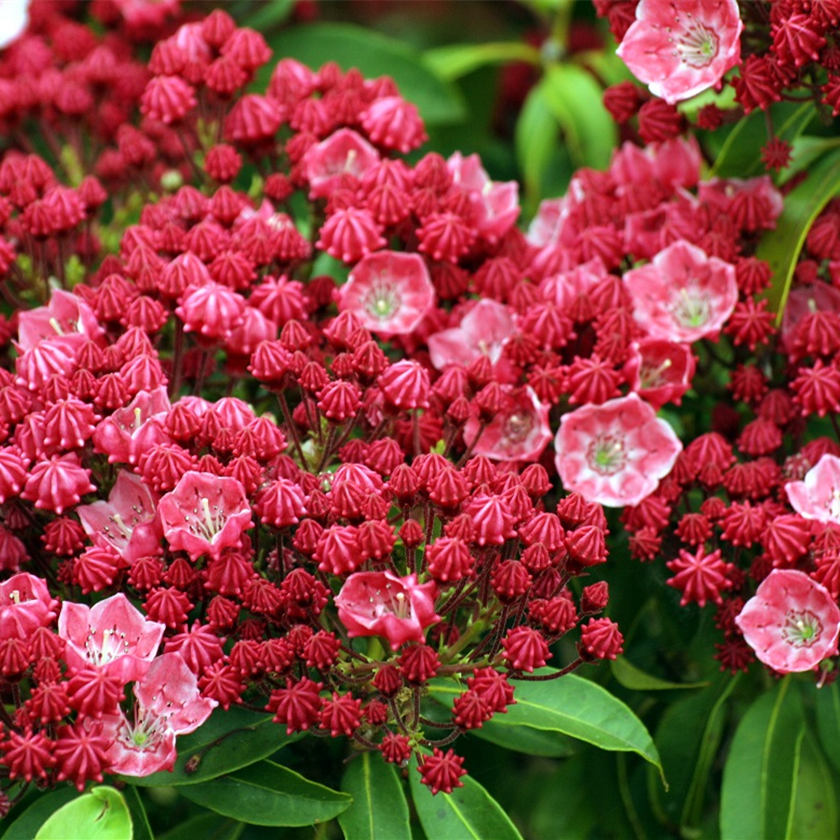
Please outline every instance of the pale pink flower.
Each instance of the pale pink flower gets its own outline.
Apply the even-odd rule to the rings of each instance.
[[[775,570],[771,572],[759,586],[755,596],[749,600],[735,620],[746,641],[755,652],[759,660],[780,673],[800,672],[814,669],[823,659],[837,654],[837,641],[840,630],[840,609],[827,589],[800,570]]]
[[[703,338],[714,338],[732,313],[739,297],[734,266],[715,257],[708,257],[703,250],[681,239],[659,252],[650,263],[625,273],[622,280],[633,301],[635,321],[652,337],[670,341],[690,343]]]
[[[671,190],[676,190],[681,187],[691,188],[697,185],[700,178],[702,157],[699,145],[694,136],[686,138],[679,137],[658,143],[653,143],[641,147],[630,141],[626,141],[614,154],[610,165],[609,172],[618,184],[616,191],[617,195],[625,194],[628,185],[642,185],[655,181]]]
[[[789,502],[795,511],[805,519],[828,523],[840,524],[840,457],[825,453],[814,466],[804,475],[804,480],[788,482],[785,487]]]
[[[431,360],[435,368],[442,370],[450,364],[462,365],[466,366],[483,355],[487,357],[493,366],[503,366],[502,353],[505,345],[514,333],[516,328],[514,313],[508,306],[489,299],[482,299],[463,317],[458,327],[447,329],[429,336],[428,343]]]
[[[339,311],[349,310],[359,317],[364,327],[385,338],[412,333],[434,306],[435,292],[425,261],[420,255],[391,251],[381,251],[368,255],[358,262],[349,275],[348,281],[339,290]]]
[[[29,8],[32,0],[0,0],[0,49],[7,47],[21,36],[28,26],[29,20]]]
[[[120,463],[136,464],[142,454],[155,445],[173,442],[163,429],[163,425],[170,409],[170,404],[165,386],[150,392],[140,391],[126,407],[119,409],[101,421],[92,435],[95,451],[108,456],[109,463]]]
[[[146,555],[160,554],[161,527],[156,515],[157,495],[136,475],[125,470],[120,470],[107,502],[103,500],[77,507],[76,511],[84,529],[96,545],[107,545],[113,547],[129,564]]]
[[[181,478],[173,491],[163,496],[159,502],[158,509],[164,535],[172,550],[185,550],[193,561],[204,555],[216,560],[225,548],[240,547],[242,534],[252,526],[251,509],[243,486],[237,479],[189,470]]]
[[[45,581],[28,573],[18,573],[0,584],[0,638],[4,639],[13,638],[25,640],[38,628],[49,626],[57,614],[58,602],[51,597]]]
[[[47,305],[30,310],[22,310],[19,315],[18,338],[18,347],[24,351],[32,349],[45,340],[58,341],[75,352],[81,344],[90,339],[97,341],[105,334],[89,305],[72,293],[61,290],[54,290]]]
[[[671,103],[686,99],[717,84],[727,71],[740,62],[740,36],[743,29],[736,0],[640,0],[636,10],[636,20],[626,32],[617,52],[638,79],[649,86],[651,92]]]
[[[597,405],[586,405],[563,416],[555,441],[555,463],[564,487],[569,492],[577,491],[588,501],[611,507],[636,505],[656,489],[660,479],[669,473],[682,449],[681,443],[667,422],[656,417],[653,408],[634,394]]]
[[[177,757],[175,745],[177,735],[193,732],[205,721],[218,703],[214,700],[201,697],[196,677],[179,653],[166,653],[153,660],[146,673],[134,686],[135,706],[131,721],[121,709],[120,714],[103,716],[104,734],[110,735],[112,743],[108,753],[110,772],[133,776],[145,776],[158,771],[171,769]]]
[[[552,438],[548,418],[550,406],[541,403],[531,387],[519,388],[503,384],[504,398],[501,408],[490,423],[481,431],[478,417],[469,417],[464,429],[464,439],[474,455],[482,455],[496,461],[537,461]]]
[[[58,620],[58,635],[67,642],[63,658],[71,668],[82,669],[91,665],[101,668],[125,682],[139,679],[145,674],[159,647],[165,628],[163,624],[148,620],[121,592],[91,606],[67,601],[63,603]]]
[[[632,390],[657,409],[670,402],[679,405],[683,396],[691,386],[696,366],[696,360],[688,345],[659,339],[647,338],[631,344],[630,355],[624,367],[625,376]]]
[[[335,600],[340,619],[351,637],[364,636],[382,636],[394,649],[409,641],[423,642],[425,638],[425,629],[441,619],[434,610],[438,589],[434,581],[418,585],[415,573],[403,578],[385,570],[385,572],[359,572],[350,575]]]
[[[321,142],[314,145],[307,151],[302,160],[302,168],[310,187],[309,198],[327,198],[341,183],[342,179],[346,174],[360,179],[368,169],[380,161],[380,156],[376,149],[360,135],[351,129],[345,128],[337,131]]]

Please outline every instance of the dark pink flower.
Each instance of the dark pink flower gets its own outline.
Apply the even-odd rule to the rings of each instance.
[[[77,455],[72,453],[62,456],[54,456],[48,460],[38,461],[32,468],[20,498],[32,501],[39,510],[47,510],[60,514],[80,501],[81,496],[96,489],[90,481],[90,470],[83,467]]]
[[[72,293],[56,289],[51,295],[47,306],[21,311],[19,315],[18,344],[24,351],[32,349],[45,340],[55,340],[60,338],[64,344],[75,349],[88,340],[98,341],[104,332],[89,305]]]
[[[163,624],[148,620],[121,592],[97,603],[93,608],[65,600],[58,618],[58,635],[67,642],[64,657],[70,668],[83,669],[91,665],[102,668],[111,676],[117,677],[124,682],[140,679],[146,672],[159,647],[165,628]]]
[[[144,453],[156,445],[173,442],[163,427],[170,408],[170,403],[164,386],[150,392],[140,391],[127,407],[119,409],[99,423],[93,435],[95,450],[108,456],[109,463],[123,463],[136,464]]]
[[[840,630],[840,609],[827,589],[799,570],[776,570],[771,572],[759,586],[755,596],[749,600],[735,620],[745,639],[761,661],[780,673],[800,672],[813,669],[825,658],[836,654],[838,634]]]
[[[652,337],[670,341],[690,343],[702,338],[715,338],[732,313],[738,300],[738,290],[734,266],[715,257],[709,257],[699,248],[681,239],[661,251],[648,264],[625,273],[623,281],[633,300],[635,321]]]
[[[18,573],[0,584],[0,638],[5,639],[13,638],[26,641],[39,627],[48,627],[56,617],[57,602],[51,598],[45,581],[28,573]]]
[[[95,544],[112,546],[129,564],[141,556],[160,553],[160,540],[162,535],[159,522],[155,516],[157,497],[138,476],[125,470],[121,470],[109,495],[109,499],[78,507],[76,511],[85,531]]]
[[[784,487],[791,505],[798,514],[806,519],[827,523],[840,523],[840,458],[831,454],[824,454],[814,466],[804,475],[804,480],[787,482]]]
[[[380,161],[380,157],[375,148],[356,132],[350,129],[344,128],[334,133],[323,141],[312,146],[304,156],[302,163],[304,173],[310,185],[310,198],[326,198],[339,186],[346,174],[361,178],[368,169]]]
[[[351,271],[347,282],[339,289],[339,309],[354,312],[366,328],[385,338],[412,333],[433,307],[435,299],[435,293],[425,261],[419,255],[389,251],[382,251],[365,256]]]
[[[358,572],[350,575],[335,600],[339,613],[339,617],[351,637],[362,636],[380,636],[386,639],[394,649],[409,641],[423,642],[425,638],[425,629],[440,620],[434,609],[438,586],[432,581],[419,585],[415,574],[402,577],[387,572]]]
[[[626,32],[617,52],[637,78],[648,85],[652,93],[672,103],[688,98],[717,84],[726,72],[740,61],[740,35],[743,29],[736,0],[641,0],[636,8],[636,20]]]
[[[623,369],[632,390],[657,409],[669,402],[679,405],[683,396],[691,386],[696,366],[696,360],[689,346],[665,340],[648,338],[632,343],[629,357]]]
[[[565,490],[579,492],[588,502],[598,502],[606,506],[619,507],[637,504],[656,489],[660,479],[669,473],[682,449],[681,443],[667,422],[657,418],[653,409],[634,393],[596,406],[587,405],[563,416],[555,442],[555,462]]]
[[[185,550],[194,561],[205,554],[216,560],[225,548],[240,547],[242,534],[252,525],[251,509],[243,487],[235,478],[217,476],[207,473],[188,470],[180,480],[174,490],[161,498],[158,509],[164,536],[173,550]]]
[[[473,455],[483,455],[494,461],[537,461],[552,437],[548,419],[549,406],[540,402],[531,387],[517,388],[504,385],[502,389],[503,395],[501,407],[492,420],[481,430],[479,420],[474,416],[470,417],[464,429],[464,441],[471,447]]]

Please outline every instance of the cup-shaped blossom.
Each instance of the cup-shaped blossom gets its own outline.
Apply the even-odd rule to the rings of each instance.
[[[830,454],[824,454],[815,465],[805,475],[803,480],[788,482],[785,487],[789,502],[795,511],[803,518],[825,523],[840,523],[840,458]]]
[[[108,455],[109,464],[119,462],[136,464],[142,454],[158,444],[174,442],[164,430],[163,425],[170,409],[170,404],[165,387],[162,386],[150,392],[140,391],[126,407],[119,409],[99,423],[93,434],[94,449],[99,453]]]
[[[425,638],[425,629],[440,620],[434,609],[438,588],[433,581],[422,584],[417,584],[417,577],[414,573],[403,578],[385,570],[385,572],[359,572],[350,575],[335,600],[339,616],[351,637],[362,636],[382,636],[394,649],[409,641],[423,642]]]
[[[133,719],[129,720],[125,713],[103,716],[104,731],[110,735],[112,741],[108,754],[111,772],[134,776],[145,776],[158,771],[171,769],[176,759],[175,739],[177,735],[193,732],[206,720],[217,704],[215,700],[201,697],[196,677],[179,653],[166,653],[153,660],[146,673],[134,686],[135,705]]]
[[[339,289],[339,309],[351,311],[358,316],[366,328],[385,338],[395,335],[411,334],[434,306],[435,292],[425,261],[420,255],[391,251],[380,251],[366,256],[350,271],[348,282]]]
[[[797,570],[777,569],[771,572],[759,586],[754,597],[748,601],[735,620],[746,641],[755,652],[758,659],[780,673],[800,672],[813,669],[825,658],[837,654],[837,640],[840,633],[840,609],[828,590],[805,573]]]
[[[503,397],[501,406],[491,422],[482,429],[475,415],[469,418],[464,429],[464,441],[472,447],[472,455],[482,455],[492,460],[529,462],[538,460],[553,436],[548,421],[549,405],[541,403],[531,387],[519,388],[503,385]]]
[[[652,93],[672,103],[688,98],[717,84],[726,72],[740,61],[740,35],[743,29],[736,0],[641,0],[636,8],[636,19],[624,36],[617,52],[637,78],[648,85]]]
[[[91,665],[104,669],[109,675],[121,679],[124,683],[141,678],[146,672],[159,647],[165,627],[162,623],[148,620],[121,592],[91,606],[68,601],[64,601],[58,620],[58,635],[67,642],[64,657],[70,668],[82,669]]]
[[[627,272],[623,277],[625,287],[632,297],[635,321],[652,337],[676,342],[690,343],[703,338],[715,338],[732,313],[738,300],[738,290],[734,266],[718,258],[707,256],[703,250],[683,240],[679,240],[658,253],[650,263]]]
[[[359,178],[380,160],[379,152],[360,135],[351,129],[344,128],[337,131],[321,142],[313,145],[303,157],[302,166],[310,187],[309,198],[326,198],[340,185],[344,175],[351,175]]]
[[[588,502],[597,502],[609,507],[636,505],[656,489],[660,479],[669,473],[682,449],[681,443],[667,422],[656,417],[653,408],[634,394],[597,405],[587,405],[563,416],[555,441],[555,462],[564,488],[570,492],[579,492]]]
[[[50,595],[45,581],[28,573],[18,573],[0,584],[0,638],[6,639],[14,638],[22,640],[27,640],[36,629],[50,625],[55,617],[58,604]]]
[[[120,470],[107,502],[103,500],[77,508],[77,513],[85,531],[97,545],[108,545],[114,548],[129,564],[141,556],[159,554],[161,533],[159,523],[155,515],[157,497],[138,476],[125,470]]]
[[[172,550],[185,550],[193,561],[204,555],[216,560],[225,548],[240,547],[242,534],[252,525],[251,509],[243,486],[237,479],[195,471],[188,471],[180,479],[174,490],[161,498],[158,509],[164,535]]]
[[[19,315],[18,344],[23,351],[30,350],[45,340],[61,340],[61,343],[75,351],[87,340],[100,340],[104,332],[90,306],[79,297],[65,290],[56,290],[51,293],[48,305],[30,310],[21,311]]]
[[[632,390],[657,409],[669,402],[679,405],[683,396],[691,386],[696,366],[696,360],[688,345],[657,339],[644,339],[632,343],[628,360],[625,364],[624,371]]]

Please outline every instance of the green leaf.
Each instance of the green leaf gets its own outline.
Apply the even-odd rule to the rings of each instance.
[[[51,815],[72,800],[80,796],[76,790],[68,785],[38,796],[13,822],[8,825],[2,835],[3,840],[31,840],[36,834],[38,830]]]
[[[278,750],[302,737],[302,733],[287,735],[283,726],[273,722],[272,715],[255,712],[236,707],[226,710],[217,708],[206,722],[194,733],[178,738],[177,743],[178,756],[173,772],[162,771],[143,777],[120,777],[125,783],[145,787],[194,785],[246,766],[269,756]]]
[[[35,836],[35,840],[132,840],[133,836],[131,817],[124,798],[120,792],[109,786],[92,787],[89,792],[77,797],[54,812],[43,824]]]
[[[164,834],[159,836],[156,840],[238,840],[247,826],[243,822],[232,820],[223,820],[215,813],[204,813],[175,826]]]
[[[805,731],[801,704],[790,677],[786,677],[770,692],[761,697],[750,707],[737,729],[724,769],[720,821],[722,840],[772,840],[791,837],[790,830],[793,813],[801,743]]]
[[[645,691],[692,689],[702,688],[708,686],[709,682],[681,683],[670,682],[649,674],[629,662],[626,657],[622,656],[610,662],[611,673],[619,683],[624,687],[632,690]]]
[[[563,130],[565,141],[575,166],[586,166],[602,169],[608,166],[617,142],[617,131],[615,123],[603,105],[601,88],[592,75],[580,66],[569,63],[551,65],[538,86],[543,90],[546,102]]]
[[[263,33],[267,30],[280,25],[288,19],[294,10],[295,0],[266,0],[257,6],[257,10],[242,18],[241,26],[249,27]],[[274,56],[278,59],[283,56]]]
[[[139,792],[136,787],[127,786],[122,792],[125,801],[128,808],[133,829],[133,840],[155,840],[146,812],[145,807],[141,799]]]
[[[412,840],[408,805],[402,784],[393,765],[385,762],[380,755],[365,751],[350,762],[342,780],[342,790],[352,797],[353,804],[339,815],[338,820],[346,840]]]
[[[816,713],[817,731],[822,748],[836,770],[840,771],[840,686],[837,682],[833,683],[816,691]]]
[[[767,295],[771,309],[778,313],[776,322],[780,322],[792,283],[796,265],[810,228],[814,220],[840,189],[840,149],[826,155],[810,172],[808,176],[785,197],[784,209],[776,224],[776,228],[764,234],[756,252],[756,256],[767,261],[773,271],[773,281]]]
[[[838,836],[838,808],[833,774],[815,739],[810,730],[806,730],[805,735],[801,743],[801,750],[790,836],[799,840],[821,840]]]
[[[187,798],[222,815],[251,824],[275,826],[306,826],[332,819],[351,805],[352,800],[350,796],[306,779],[299,774],[283,766],[264,760],[229,774],[197,785],[184,786],[180,792]]]
[[[792,145],[790,165],[779,173],[778,180],[779,185],[783,185],[800,173],[811,168],[823,155],[840,147],[840,137],[821,137],[806,135],[797,138]]]
[[[509,726],[497,723],[495,718],[484,724],[482,728],[470,730],[470,735],[495,744],[504,748],[529,755],[556,758],[566,758],[574,754],[574,749],[569,739],[564,735],[558,732],[538,730],[527,726]]]
[[[652,772],[649,779],[649,793],[652,806],[664,822],[679,826],[686,837],[698,828],[703,817],[706,788],[722,737],[727,716],[728,700],[741,675],[732,676],[726,675],[702,692],[675,702],[667,708],[656,732],[655,740],[668,775],[669,787],[666,794]]]
[[[623,702],[595,683],[571,673],[557,679],[544,681],[521,681],[515,683],[515,704],[508,707],[507,713],[495,715],[492,721],[499,726],[514,727],[523,726],[562,733],[592,744],[606,750],[635,752],[661,770],[661,764],[657,750],[649,733],[642,722]],[[430,695],[449,707],[464,689],[449,681],[432,681]],[[551,674],[553,669],[540,669],[540,675]]]
[[[464,787],[454,789],[452,794],[439,793],[434,796],[428,787],[421,782],[416,759],[412,757],[409,774],[412,797],[420,822],[427,837],[437,840],[522,840],[521,835],[497,801],[476,781],[468,775],[461,778]]]
[[[315,70],[328,61],[336,61],[345,71],[356,67],[367,77],[390,76],[396,83],[402,96],[418,107],[423,119],[429,123],[445,123],[456,122],[464,118],[464,106],[456,89],[436,75],[423,61],[422,55],[403,42],[352,24],[330,23],[317,23],[285,29],[271,39],[270,44],[277,59],[287,57],[295,58]],[[264,89],[267,72],[258,76],[259,88]]]
[[[517,61],[529,63],[538,67],[541,63],[540,50],[526,43],[518,42],[495,42],[480,44],[462,44],[448,45],[425,51],[422,59],[442,80],[453,81],[485,65]]]

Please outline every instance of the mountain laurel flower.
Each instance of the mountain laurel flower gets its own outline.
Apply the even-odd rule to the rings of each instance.
[[[813,670],[824,658],[836,655],[838,634],[840,634],[840,609],[828,590],[801,571],[775,569],[759,585],[754,597],[747,602],[735,621],[746,641],[755,652],[758,659],[779,673],[787,673]]]
[[[382,572],[359,572],[350,575],[335,600],[340,618],[351,637],[364,636],[381,636],[395,649],[409,641],[423,642],[425,638],[425,629],[441,619],[434,610],[438,589],[434,581],[418,585],[415,573],[402,578],[388,571]]]
[[[631,344],[629,357],[624,367],[624,372],[632,390],[657,410],[667,403],[681,404],[682,397],[689,389],[693,380],[696,366],[696,360],[688,345],[666,340],[647,338]]]
[[[835,523],[840,525],[840,457],[830,454],[824,454],[815,465],[805,475],[803,480],[787,482],[784,487],[791,505],[796,512],[805,519],[826,523]]]
[[[425,261],[417,254],[410,254],[391,251],[382,251],[365,256],[351,271],[347,282],[339,291],[339,310],[351,310],[359,317],[365,327],[384,338],[412,333],[434,306],[435,292]]]
[[[675,342],[691,343],[702,338],[715,338],[733,311],[738,300],[738,290],[734,266],[718,258],[707,256],[703,250],[683,240],[679,240],[658,253],[650,263],[625,273],[623,277],[624,286],[632,297],[635,321],[652,337]]]
[[[126,682],[140,679],[146,672],[159,647],[165,628],[163,624],[148,620],[121,592],[91,606],[67,601],[63,603],[58,619],[58,636],[67,642],[63,657],[70,667],[79,670],[93,665]]]
[[[323,141],[312,146],[306,153],[302,161],[303,171],[309,184],[309,198],[327,198],[340,186],[343,178],[348,175],[360,178],[372,167],[380,161],[380,156],[374,147],[355,131],[345,128],[335,132]]]
[[[204,555],[216,560],[225,548],[240,548],[242,535],[252,524],[251,509],[243,487],[237,479],[189,470],[180,480],[174,490],[161,498],[158,509],[164,536],[173,550],[185,550],[193,561]]]
[[[727,71],[740,62],[740,36],[743,29],[736,0],[641,0],[636,8],[636,19],[623,38],[617,52],[638,79],[648,85],[650,92],[671,104],[691,97],[717,84]]]
[[[611,507],[636,505],[653,492],[662,478],[669,473],[683,447],[667,422],[656,417],[654,409],[634,393],[596,406],[587,405],[563,416],[555,441],[555,463],[564,487],[568,492],[578,492],[588,501]]]
[[[28,640],[39,627],[47,627],[54,621],[58,604],[50,595],[46,583],[42,579],[27,573],[19,573],[0,583],[0,639],[11,639]]]

